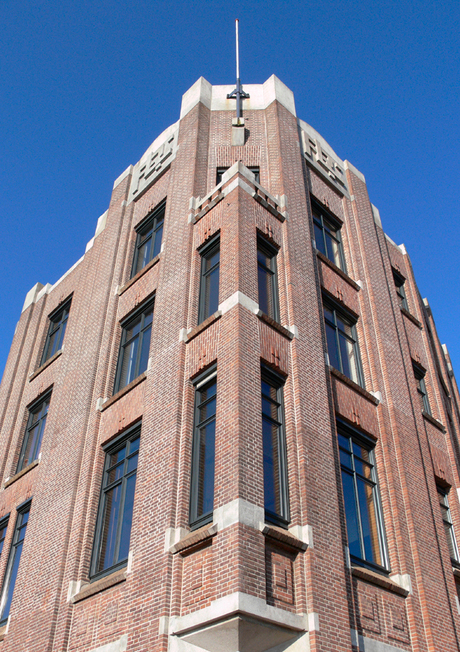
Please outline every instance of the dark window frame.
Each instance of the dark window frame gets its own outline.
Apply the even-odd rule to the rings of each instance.
[[[352,468],[349,467],[340,460],[340,465],[346,529],[351,563],[382,573],[388,574],[390,569],[386,536],[375,458],[375,451],[376,441],[361,432],[354,429],[348,424],[337,419],[338,448],[340,457],[342,451],[349,455]],[[378,539],[379,549],[383,564],[378,564],[370,560],[366,559],[365,540],[363,533],[361,506],[359,500],[359,492],[357,482],[357,477],[369,484],[373,484],[372,493]],[[345,493],[343,477],[344,472],[353,478],[354,504],[358,519],[359,544],[361,552],[361,556],[354,555],[350,550],[348,529],[347,506],[345,499]],[[371,467],[370,478],[364,476],[356,470],[356,458],[360,459],[353,449],[353,445],[346,448],[340,444],[340,436],[367,450],[369,454],[369,460],[362,460]]]
[[[413,368],[414,376],[416,380],[416,388],[419,398],[420,406],[422,407],[422,411],[431,416],[432,414],[428,397],[425,380],[426,372],[422,367],[413,362]]]
[[[408,304],[407,297],[404,287],[406,279],[402,275],[392,268],[394,282],[398,299],[399,307],[409,312],[409,308]]]
[[[135,227],[136,234],[137,233],[130,278],[132,278],[143,269],[160,253],[162,240],[166,205],[166,199],[164,199],[154,209],[140,224]],[[139,260],[139,253],[149,239],[151,240],[150,248],[148,254],[148,258],[141,267],[138,268]],[[157,243],[158,233],[161,229],[159,248]],[[160,250],[154,255],[156,248]]]
[[[347,273],[346,264],[341,234],[342,222],[317,200],[312,195],[310,195],[316,247],[323,255],[345,273]],[[328,247],[328,237],[337,244],[338,256],[338,264],[335,257],[331,258]],[[321,243],[318,242],[317,235],[321,231]],[[322,244],[322,248],[318,245]]]
[[[151,344],[152,338],[153,318],[154,314],[155,296],[144,302],[141,306],[119,323],[122,329],[113,393],[114,394],[121,390],[146,371],[147,367],[140,370],[140,365],[142,354],[144,337],[147,330],[150,330],[149,350]],[[131,344],[137,338],[139,338],[136,355],[136,360],[134,366],[134,374],[130,381],[121,386],[123,366],[125,362],[124,358],[128,349]],[[137,335],[127,342],[127,333],[131,324],[139,318],[141,315],[141,326]],[[152,320],[145,325],[145,319],[146,315],[150,315],[150,310],[152,313]],[[147,357],[147,366],[148,364],[148,355]]]
[[[214,500],[215,461],[216,411],[203,419],[201,419],[200,411],[214,402],[217,407],[217,365],[214,364],[199,375],[193,380],[194,390],[194,414],[191,464],[189,514],[189,524],[192,531],[212,522],[213,518],[213,508],[200,514],[199,502],[200,486],[205,480],[203,476],[205,469],[205,460],[203,460],[203,453],[201,441],[200,430],[214,422],[214,440],[212,443],[214,452],[213,469],[213,498]],[[216,384],[215,393],[210,395],[211,396],[201,401],[201,393],[214,383]]]
[[[228,166],[226,167],[220,166],[216,168],[216,185],[219,185],[221,182],[224,174],[229,168]],[[254,174],[256,182],[260,185],[260,166],[247,166],[248,169]]]
[[[19,569],[23,546],[30,513],[31,504],[32,500],[29,500],[17,507],[17,514],[14,532],[9,552],[7,564],[1,588],[0,599],[1,610],[0,615],[0,627],[7,623],[9,616]],[[5,617],[5,602],[9,603],[7,606],[7,612]],[[16,557],[19,553],[19,559],[16,567]],[[27,514],[27,520],[23,520]],[[11,577],[15,573],[14,578]]]
[[[451,560],[456,567],[459,567],[460,563],[460,555],[458,547],[453,524],[450,509],[448,497],[450,490],[438,484],[436,485],[438,497],[442,496],[443,500],[439,500],[446,538],[451,559]]]
[[[3,550],[4,544],[7,534],[7,530],[9,522],[9,514],[0,519],[0,557]]]
[[[356,325],[358,320],[342,307],[337,305],[333,300],[323,295],[323,313],[326,332],[326,343],[330,366],[336,368],[331,362],[331,355],[329,349],[327,337],[327,325],[333,327],[335,331],[336,356],[338,359],[339,367],[338,371],[360,386],[364,389],[365,387],[359,344]],[[339,331],[349,341],[351,341],[356,361],[356,380],[352,378],[344,372],[344,367],[339,336]],[[346,323],[351,329],[351,336],[341,330],[337,324],[337,314],[344,323]],[[327,318],[324,312],[324,307],[333,313],[333,321]]]
[[[64,337],[66,330],[72,300],[72,296],[53,311],[48,317],[49,325],[44,347],[40,363],[40,367],[42,365],[54,355],[62,349]]]
[[[218,310],[220,290],[220,233],[218,233],[208,242],[198,249],[200,257],[200,279],[199,296],[198,319],[198,325],[204,321]],[[218,271],[218,296],[216,309],[211,311],[207,308],[207,304],[209,297],[207,297],[207,288],[206,279],[217,269]],[[219,259],[217,263],[213,265],[210,269],[206,269],[207,261],[213,257],[219,251]]]
[[[280,319],[279,285],[278,281],[277,256],[280,250],[260,234],[258,234],[257,241],[257,269],[258,291],[258,297],[259,309],[270,318],[279,323]],[[272,314],[263,310],[260,305],[260,272],[262,271],[268,275],[271,281],[270,286],[270,300],[273,307]],[[270,266],[268,267],[259,260],[259,251],[265,256],[270,257]]]
[[[42,442],[51,398],[52,390],[50,390],[45,394],[31,404],[28,408],[29,414],[25,431],[21,446],[16,472],[18,473],[25,468],[39,457]],[[29,445],[29,441],[31,434],[40,421],[38,428],[39,432],[37,439],[33,445],[33,450],[30,454],[25,465],[24,460],[27,449]],[[45,403],[47,404],[47,409],[34,424],[33,420],[35,415],[41,412]]]
[[[138,462],[135,468],[129,469],[129,461],[139,454],[142,422],[138,422],[112,441],[103,446],[104,458],[103,474],[99,501],[89,576],[92,582],[112,573],[128,564],[129,553],[121,559],[117,558],[120,552],[120,548],[122,532],[127,483],[129,479],[135,475],[137,480]],[[107,495],[117,486],[121,486],[121,495],[118,507],[116,532],[115,537],[114,556],[117,560],[112,564],[102,570],[98,570],[101,559],[103,541],[104,523],[106,516]],[[117,460],[110,467],[111,456],[125,448],[128,447],[123,460]],[[123,476],[116,476],[114,480],[110,481],[109,472],[118,466],[123,466]],[[131,539],[136,485],[135,481],[129,536],[129,544]],[[130,444],[139,439],[139,445],[132,451]]]
[[[265,520],[268,522],[286,529],[290,521],[287,444],[286,439],[284,401],[284,386],[287,379],[268,367],[262,364],[261,369],[261,407],[262,429],[264,421],[276,427],[277,431],[276,441],[277,447],[279,496],[274,498],[279,502],[280,509],[278,513],[266,507],[266,491],[265,462],[266,454],[264,438],[262,430],[264,490],[264,498]],[[276,407],[277,415],[276,420],[272,414],[264,413],[264,400]],[[267,384],[276,391],[276,400],[263,392],[263,383]]]

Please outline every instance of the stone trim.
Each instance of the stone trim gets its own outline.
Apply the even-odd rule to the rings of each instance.
[[[91,583],[84,584],[78,593],[71,598],[71,603],[76,603],[89,597],[105,590],[125,581],[127,574],[126,568],[122,568],[102,578]]]
[[[423,326],[421,322],[407,310],[405,308],[401,307],[400,306],[401,313],[413,323],[421,330],[423,330]]]
[[[161,251],[157,256],[150,261],[146,266],[137,272],[137,274],[125,283],[122,287],[118,288],[117,293],[120,296],[140,278],[159,262],[161,255]]]
[[[29,375],[29,383],[33,380],[40,374],[51,364],[61,355],[64,349],[62,347],[60,350],[55,353],[55,354],[39,367],[36,371]]]
[[[389,591],[400,595],[406,598],[409,594],[409,590],[402,587],[392,580],[385,576],[366,568],[352,565],[352,575],[357,578],[381,587]]]
[[[183,538],[169,549],[172,554],[179,553],[190,552],[192,548],[209,540],[217,534],[217,524],[213,524],[211,525],[206,525],[196,531],[190,532]]]
[[[261,311],[258,311],[258,316],[260,320],[266,323],[290,341],[294,339],[294,334],[275,320],[270,317]]]
[[[122,389],[120,390],[114,395],[99,407],[98,408],[101,412],[105,411],[109,407],[130,391],[135,387],[145,380],[147,376],[145,371],[143,373]]]
[[[444,433],[446,433],[446,429],[444,425],[431,415],[424,411],[422,411],[422,416],[429,422],[439,430]]]
[[[325,256],[322,252],[316,249],[316,254],[319,259],[336,273],[344,280],[354,289],[357,291],[361,291],[361,287],[350,277],[342,270]]]
[[[329,365],[328,364],[328,368],[332,376],[334,376],[345,384],[347,385],[376,406],[380,403],[379,399],[366,390],[343,374],[340,371]]]
[[[188,332],[184,341],[187,343],[193,339],[203,331],[205,330],[212,324],[220,318],[222,314],[220,310],[218,310],[197,326],[192,329]]]
[[[3,487],[5,489],[18,480],[38,465],[40,460],[38,458],[32,462],[27,466],[17,473],[9,478],[4,482]]]
[[[267,538],[275,540],[282,543],[291,548],[293,548],[298,551],[303,551],[307,550],[308,545],[304,542],[300,540],[290,532],[281,528],[271,525],[266,524],[263,529],[262,532]]]
[[[406,652],[407,648],[396,647],[378,640],[365,637],[357,632],[357,630],[351,629],[351,640],[353,645],[361,652]]]

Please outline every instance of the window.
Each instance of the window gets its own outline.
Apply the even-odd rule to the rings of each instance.
[[[283,387],[284,379],[262,366],[261,377],[262,411],[263,461],[265,518],[269,521],[286,526],[289,521],[287,466],[286,446],[284,426]]]
[[[0,555],[1,555],[3,548],[4,542],[6,535],[8,523],[8,518],[7,518],[0,520]]]
[[[218,167],[216,170],[216,185],[218,185],[222,180],[223,174],[230,168],[228,167]],[[253,173],[255,177],[255,181],[260,184],[260,168],[257,166],[248,166],[248,169]]]
[[[375,565],[382,567],[387,567],[385,551],[383,528],[379,505],[379,500],[374,462],[374,445],[364,437],[341,424],[338,424],[338,434],[342,481],[349,550],[352,561],[371,567]]]
[[[149,354],[154,303],[150,301],[146,306],[141,308],[129,319],[122,323],[122,333],[120,349],[118,361],[114,393],[122,389],[130,383],[147,369]]]
[[[42,357],[41,364],[43,364],[62,348],[70,307],[71,301],[67,301],[65,305],[56,311],[49,317],[50,321],[48,332]]]
[[[323,304],[328,354],[330,365],[358,384],[364,386],[360,362],[355,324],[352,318],[337,310],[333,304],[325,303]]]
[[[414,364],[413,366],[414,374],[416,381],[417,390],[419,398],[420,406],[423,412],[431,415],[431,411],[428,399],[424,377],[426,372],[420,367]]]
[[[261,311],[276,321],[279,321],[279,308],[278,293],[277,270],[276,260],[277,250],[269,243],[264,239],[259,237],[258,242],[257,256],[258,268],[258,293],[259,307]]]
[[[316,248],[339,268],[346,272],[345,262],[340,232],[341,228],[341,224],[318,202],[312,196],[311,200]]]
[[[216,396],[217,380],[215,370],[209,370],[199,377],[195,384],[195,402],[194,431],[192,451],[191,487],[190,500],[190,525],[195,529],[212,520],[214,495],[215,447],[216,407]]]
[[[409,310],[408,306],[407,299],[404,288],[405,280],[400,274],[393,270],[393,276],[397,294],[398,296],[398,301],[401,309]]]
[[[218,310],[219,300],[219,275],[220,253],[220,240],[218,236],[210,242],[200,253],[201,257],[201,271],[200,286],[199,309],[199,324],[213,314]]]
[[[8,619],[21,557],[26,530],[29,516],[30,506],[30,501],[19,508],[11,547],[3,583],[0,601],[0,626],[4,624]]]
[[[17,468],[17,473],[37,459],[39,455],[47,417],[51,394],[49,393],[46,397],[39,400],[29,409],[29,415],[25,434],[22,445]]]
[[[128,558],[132,521],[140,438],[140,426],[136,425],[129,433],[106,448],[106,452],[103,481],[98,516],[91,569],[91,576],[102,575],[126,564]]]
[[[449,551],[451,559],[458,564],[460,562],[460,558],[452,523],[448,499],[448,491],[437,484],[438,497],[442,515]]]
[[[133,277],[160,253],[161,247],[166,202],[164,201],[136,228],[137,234],[131,277]]]

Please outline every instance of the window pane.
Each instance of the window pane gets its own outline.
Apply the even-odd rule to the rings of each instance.
[[[97,570],[100,571],[107,569],[114,564],[114,558],[116,542],[116,537],[119,513],[121,494],[121,483],[113,489],[106,492],[101,536],[100,559]]]
[[[150,346],[151,332],[151,327],[149,327],[142,333],[142,345],[140,355],[139,363],[139,367],[137,371],[137,376],[147,370],[148,364]]]
[[[138,342],[138,338],[137,338],[124,348],[123,359],[119,384],[119,388],[122,388],[129,384],[135,377],[135,365],[137,356]]]
[[[163,222],[161,222],[161,223],[155,232],[155,237],[154,248],[153,252],[152,259],[154,258],[160,253],[161,249],[162,240],[163,226]]]
[[[26,512],[20,512],[17,517],[16,525],[6,571],[2,591],[0,609],[0,621],[4,621],[8,618],[18,572],[27,525],[29,513],[28,508]]]
[[[366,560],[377,564],[382,565],[380,550],[377,521],[373,493],[373,486],[365,482],[358,478],[357,481],[359,501],[360,506],[361,522]]]
[[[327,253],[327,257],[333,262],[340,268],[341,267],[341,263],[339,249],[339,245],[337,241],[333,238],[326,232]]]
[[[199,475],[197,505],[197,517],[212,511],[213,507],[214,493],[214,478],[215,456],[215,420],[199,430]]]
[[[279,482],[280,476],[278,446],[278,427],[265,419],[262,420],[263,433],[263,459],[264,481],[264,494],[265,508],[275,514],[281,514],[280,495],[280,486]]]
[[[258,268],[258,280],[259,306],[260,310],[272,318],[274,314],[274,306],[273,289],[274,275],[260,266]]]
[[[143,244],[139,247],[138,254],[137,263],[136,267],[135,272],[136,273],[145,267],[150,260],[151,242],[151,237],[150,239],[145,240]]]
[[[323,229],[315,222],[314,221],[315,241],[317,250],[318,250],[326,256],[327,256],[327,252],[326,251],[324,242]]]
[[[353,477],[342,470],[342,475],[344,499],[349,550],[351,555],[362,558],[359,530],[359,525],[357,507],[355,497],[355,493]]]
[[[127,559],[129,551],[130,538],[132,523],[133,509],[136,480],[136,473],[127,479],[122,522],[121,529],[119,549],[117,557],[115,561],[117,563],[122,560]]]
[[[204,319],[215,313],[218,309],[219,301],[219,268],[217,267],[205,277],[205,294]]]
[[[1,620],[8,618],[12,600],[22,551],[23,544],[21,541],[13,550],[12,548],[14,556],[12,565],[10,575],[8,579],[8,587],[6,592],[3,598],[4,602],[2,606],[1,616]]]
[[[341,372],[341,367],[337,344],[336,331],[333,327],[326,323],[326,329],[327,347],[330,365]]]

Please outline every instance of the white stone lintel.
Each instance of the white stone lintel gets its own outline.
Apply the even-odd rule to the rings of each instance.
[[[82,582],[81,580],[77,581],[70,581],[69,584],[67,596],[67,602],[70,602],[75,595],[79,592],[81,588]]]
[[[294,337],[298,339],[299,335],[298,329],[296,325],[285,325],[284,327],[293,334]]]
[[[391,579],[397,584],[409,592],[409,594],[413,594],[411,578],[409,574],[395,574],[390,576],[390,580]]]
[[[374,396],[379,402],[380,404],[382,401],[382,395],[380,391],[370,391],[370,394]]]
[[[404,244],[402,244],[398,246],[398,247],[403,255],[408,255],[407,249],[406,248]]]
[[[114,188],[122,182],[128,175],[132,174],[133,169],[133,165],[129,165],[114,182],[113,187]]]
[[[214,510],[213,517],[213,521],[217,526],[217,532],[237,523],[240,523],[259,530],[260,524],[264,522],[265,514],[264,508],[258,506],[243,499],[236,499]]]
[[[38,295],[44,286],[41,283],[37,282],[26,295],[22,310],[22,312],[28,308],[32,304],[36,303]]]
[[[379,211],[377,207],[371,203],[371,207],[373,215],[374,221],[380,228],[382,228],[382,224],[380,215]]]
[[[96,406],[96,410],[101,411],[102,409],[103,404],[109,399],[101,397],[97,399]]]
[[[254,314],[258,314],[259,310],[258,304],[240,291],[236,291],[234,294],[229,297],[218,306],[218,310],[223,315],[234,307],[238,304],[242,305],[244,307]]]
[[[298,539],[306,544],[310,548],[314,548],[313,539],[313,531],[310,525],[299,526],[301,525],[296,525],[289,528],[289,532]]]
[[[309,631],[319,631],[319,617],[318,613],[312,612],[308,614],[308,625]]]
[[[356,282],[359,287],[361,291],[362,290],[364,289],[364,285],[363,281],[359,280],[357,281]]]
[[[91,650],[90,652],[126,652],[127,648],[128,640],[128,636],[126,633],[117,640],[107,644],[98,647]]]
[[[189,531],[181,527],[175,528],[167,528],[165,532],[165,538],[164,553],[169,552],[171,548],[183,538],[190,533]]]
[[[179,342],[187,342],[187,328],[181,328],[179,332]]]
[[[158,630],[159,635],[164,635],[169,633],[169,617],[165,616],[160,616],[159,621],[159,632]]]
[[[295,614],[267,604],[265,600],[240,592],[235,592],[211,602],[209,606],[184,616],[177,616],[169,618],[169,633],[175,635],[231,616],[240,613],[268,623],[282,626],[300,632],[309,630],[309,617],[305,614]]]

